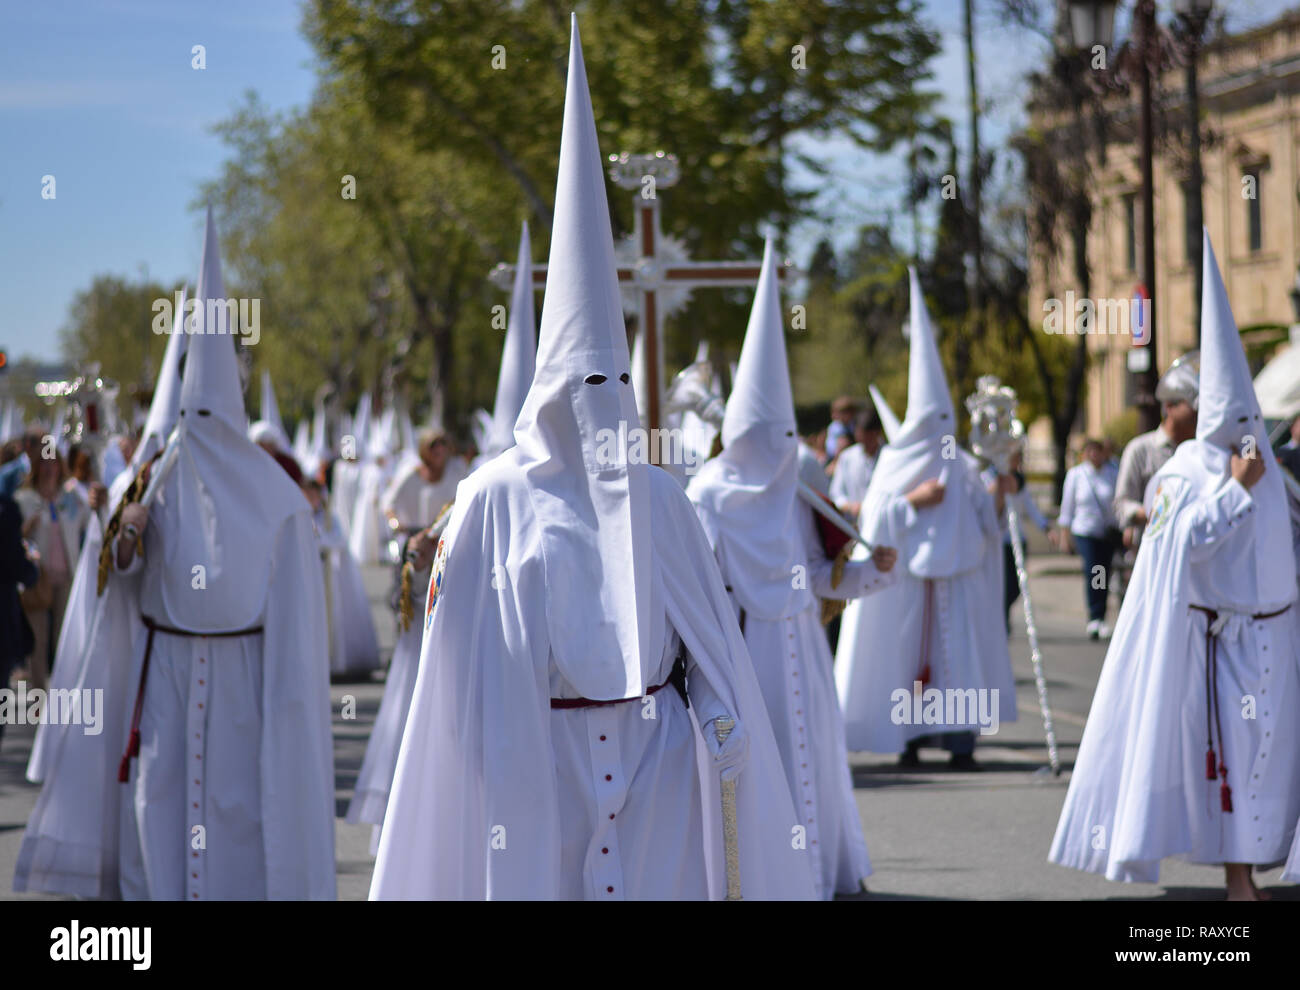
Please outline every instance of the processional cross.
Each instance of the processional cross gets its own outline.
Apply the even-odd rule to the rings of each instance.
[[[661,341],[661,319],[668,306],[662,305],[664,296],[706,287],[731,288],[756,285],[761,271],[761,261],[691,261],[661,232],[658,190],[674,186],[681,176],[676,156],[659,151],[652,155],[610,155],[610,179],[621,188],[634,192],[634,229],[631,238],[619,248],[619,254],[631,254],[636,260],[616,269],[620,287],[639,294],[639,329],[645,336],[648,429],[659,429],[664,380]],[[490,278],[500,288],[508,292],[514,278],[514,266],[502,263],[493,268]],[[545,287],[547,265],[533,264],[532,276],[535,289]],[[782,284],[788,286],[798,272],[788,261],[777,270]]]

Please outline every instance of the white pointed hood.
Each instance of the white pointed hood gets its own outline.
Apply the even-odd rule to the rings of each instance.
[[[909,316],[909,377],[906,415],[892,442],[903,444],[955,434],[956,427],[954,408],[939,353],[933,325],[927,310],[916,269],[909,266],[910,311]]]
[[[174,315],[173,329],[167,343],[156,381],[150,406],[140,439],[132,458],[130,474],[132,479],[146,460],[162,449],[176,424],[178,415],[184,358],[188,350],[190,336],[185,330],[186,289],[182,289],[180,306]]]
[[[159,584],[167,616],[155,616],[159,621],[195,631],[221,631],[247,628],[258,623],[266,603],[276,536],[288,515],[307,508],[300,491],[277,464],[246,438],[246,421],[235,349],[239,345],[230,331],[216,333],[210,320],[186,322],[190,337],[179,397],[178,424],[169,441],[176,454],[165,453],[161,463],[172,465],[159,491],[165,535],[160,542],[162,575]],[[225,298],[215,225],[209,208],[201,271],[196,294],[196,313],[210,301]]]
[[[1265,460],[1265,472],[1249,491],[1254,505],[1256,545],[1253,551],[1254,588],[1238,587],[1245,599],[1259,602],[1290,601],[1295,595],[1295,560],[1289,551],[1270,552],[1264,548],[1280,542],[1288,547],[1291,533],[1287,497],[1280,468],[1271,447],[1244,350],[1208,233],[1203,231],[1203,283],[1198,418],[1195,444],[1183,445],[1203,470],[1199,478],[1192,479],[1206,496],[1227,483],[1230,453],[1247,454],[1250,446]],[[1291,593],[1279,595],[1280,588]]]
[[[702,517],[711,540],[722,552],[732,590],[746,612],[764,619],[780,619],[805,610],[813,603],[805,582],[796,582],[796,566],[807,565],[796,514],[799,440],[797,436],[774,249],[770,240],[766,243],[761,272],[722,426],[723,452],[704,466],[687,490],[692,500],[709,509]]]
[[[282,451],[289,452],[290,444],[279,410],[269,369],[264,369],[261,378],[261,387],[259,408],[261,419],[273,431],[276,442]]]
[[[537,334],[532,281],[531,243],[528,223],[523,222],[510,307],[491,422],[485,441],[488,448],[479,452],[492,457],[515,444],[513,431],[533,379],[535,367]]]
[[[896,437],[900,435],[901,425],[899,420],[882,393],[878,389],[875,384],[869,384],[869,392],[887,442],[892,443]]]
[[[984,551],[984,538],[973,499],[986,497],[971,458],[957,447],[955,414],[935,336],[915,268],[909,269],[910,311],[908,405],[906,415],[878,456],[859,520],[865,539],[873,545],[897,546],[902,564],[917,578],[945,578],[968,571],[980,564]],[[888,506],[926,479],[937,479],[945,485],[945,498],[937,505],[916,511],[916,521],[903,533],[894,533]]]
[[[369,437],[371,428],[371,407],[372,401],[370,393],[366,390],[359,399],[356,412],[351,422],[351,435],[354,441],[353,446],[354,457],[358,460],[366,460],[368,456]]]
[[[650,622],[651,568],[649,466],[628,461],[627,431],[638,425],[603,172],[577,26],[574,16],[548,273],[534,377],[514,430],[518,460],[532,488],[532,502],[540,530],[547,586],[555,591],[547,611],[552,653],[564,678],[586,698],[608,700],[640,696],[648,687],[643,671],[656,669],[662,649],[662,618]]]
[[[630,361],[632,382],[636,398],[637,410],[640,424],[644,427],[648,425],[648,406],[649,386],[645,347],[646,336],[642,328],[638,328],[633,343]]]

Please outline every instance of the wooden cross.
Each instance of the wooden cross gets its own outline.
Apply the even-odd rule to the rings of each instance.
[[[619,187],[635,191],[633,244],[640,248],[637,262],[617,269],[618,282],[639,292],[640,327],[645,336],[647,388],[647,429],[659,429],[663,378],[659,293],[668,288],[732,288],[756,285],[761,271],[761,261],[665,261],[658,256],[662,236],[657,191],[675,185],[680,176],[677,159],[661,151],[651,155],[610,155],[610,178]],[[491,273],[492,281],[507,292],[514,278],[514,265],[498,264]],[[547,265],[532,265],[534,288],[545,288]],[[798,272],[788,261],[778,269],[781,283],[788,286]]]

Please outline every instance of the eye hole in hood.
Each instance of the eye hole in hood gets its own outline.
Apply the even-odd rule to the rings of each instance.
[[[619,376],[621,383],[628,384],[630,381],[630,377],[628,373],[624,372]]]
[[[605,375],[599,374],[591,374],[584,379],[585,383],[591,385],[599,385],[604,383],[607,379]]]

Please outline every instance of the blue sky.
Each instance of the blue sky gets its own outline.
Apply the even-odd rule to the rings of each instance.
[[[73,295],[99,274],[150,275],[164,282],[196,276],[201,244],[201,216],[190,208],[201,182],[216,177],[225,150],[210,128],[228,115],[250,89],[273,111],[305,104],[315,83],[311,51],[299,33],[300,9],[295,0],[2,0],[0,4],[0,329],[0,346],[15,357],[57,358],[58,335]],[[833,174],[825,202],[834,204],[834,227],[808,222],[795,231],[790,253],[803,261],[816,238],[828,233],[840,246],[850,241],[860,224],[893,215],[899,234],[910,229],[902,212],[902,159],[867,155],[833,140]],[[985,145],[997,145],[1022,121],[1023,73],[1046,58],[1042,42],[998,24],[989,0],[977,0],[978,59],[986,113],[981,132]],[[961,0],[925,0],[922,15],[944,40],[935,82],[965,144]],[[1232,0],[1232,26],[1259,23],[1291,5],[1284,0]],[[56,177],[56,199],[40,198],[44,175]],[[192,47],[206,48],[206,69],[191,69]]]

